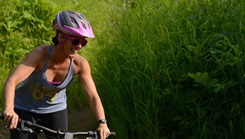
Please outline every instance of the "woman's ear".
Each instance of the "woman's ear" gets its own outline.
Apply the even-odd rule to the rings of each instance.
[[[62,34],[63,33],[58,33],[58,34],[57,38],[59,42],[62,42],[64,38]]]

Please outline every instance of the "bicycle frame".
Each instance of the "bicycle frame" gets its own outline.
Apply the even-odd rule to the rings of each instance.
[[[62,138],[67,139],[75,139],[76,135],[77,136],[82,136],[86,138],[91,137],[89,138],[95,139],[99,139],[99,135],[96,131],[78,132],[66,132],[57,130],[57,131],[43,126],[38,124],[33,123],[29,121],[23,120],[19,118],[18,124],[20,125],[20,129],[19,127],[18,130],[24,133],[37,133],[34,130],[34,128],[38,128],[39,130],[44,131],[51,133],[55,136],[54,138],[58,139]],[[4,119],[4,116],[1,112],[0,115],[0,119]],[[111,136],[115,136],[116,134],[115,132],[111,132],[110,135]],[[80,139],[78,138],[76,138],[76,139]]]

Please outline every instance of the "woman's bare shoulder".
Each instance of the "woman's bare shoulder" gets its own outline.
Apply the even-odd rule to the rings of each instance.
[[[42,68],[46,58],[47,52],[48,54],[48,50],[50,46],[51,45],[41,45],[36,47],[31,51],[29,52],[31,53],[27,54],[27,56],[20,62],[23,64],[28,65],[34,67],[36,67],[35,71],[36,69],[37,71],[41,69],[39,68]]]
[[[46,55],[49,47],[47,46],[49,45],[43,45],[36,47],[28,53],[24,59],[21,61],[25,63],[26,62],[30,63],[29,62],[33,63],[31,62],[37,63],[38,61],[42,61],[43,57],[44,59]]]
[[[50,47],[52,45],[41,45],[36,47],[31,51],[38,52],[47,52],[47,51]]]
[[[78,54],[75,58],[74,56],[74,61],[73,59],[75,67],[73,68],[75,68],[75,72],[78,73],[80,73],[82,71],[90,70],[90,66],[88,60],[85,58],[79,55]]]
[[[44,57],[48,52],[48,50],[50,46],[51,45],[41,45],[36,47],[32,50],[31,50],[27,56],[27,57],[32,56],[36,56],[34,57],[40,58]]]
[[[76,65],[80,65],[80,66],[84,64],[88,64],[88,60],[85,58],[79,55],[78,54],[75,58],[74,56],[74,62]]]

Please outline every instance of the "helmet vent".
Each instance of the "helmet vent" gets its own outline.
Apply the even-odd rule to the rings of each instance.
[[[72,16],[70,19],[72,24],[74,28],[78,28],[78,26],[76,21]]]

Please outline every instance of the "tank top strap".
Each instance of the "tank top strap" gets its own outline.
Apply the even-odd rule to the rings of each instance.
[[[73,60],[75,59],[71,58],[70,61],[69,72],[68,70],[67,78],[65,78],[69,80],[72,79],[74,76]]]
[[[73,69],[74,58],[71,58],[71,61],[69,70],[71,75],[74,76],[74,67]]]
[[[50,45],[49,50],[48,48],[48,53],[46,58],[44,66],[42,70],[42,72],[46,71],[48,63],[49,58],[53,47],[53,45]]]

